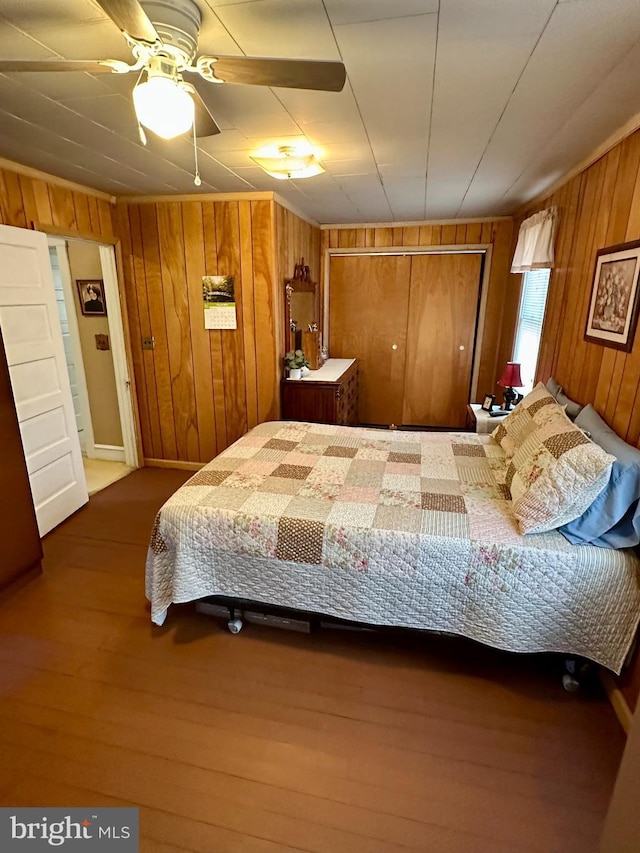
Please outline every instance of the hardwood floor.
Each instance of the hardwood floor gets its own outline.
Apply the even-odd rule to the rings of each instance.
[[[218,853],[284,853],[303,850],[318,853],[394,853],[419,850],[440,853],[562,853],[595,851],[625,739],[608,703],[601,694],[567,695],[561,688],[556,660],[508,655],[452,638],[327,630],[308,636],[251,626],[233,637],[221,623],[195,613],[191,605],[172,608],[163,628],[152,627],[142,587],[146,546],[155,511],[190,473],[146,468],[110,486],[45,540],[44,574],[0,605],[0,802],[4,805],[139,805],[142,851]]]

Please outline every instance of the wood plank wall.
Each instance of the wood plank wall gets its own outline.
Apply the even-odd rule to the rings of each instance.
[[[556,261],[551,277],[537,376],[543,382],[552,374],[564,388],[568,396],[583,404],[590,403],[617,433],[634,446],[640,445],[640,334],[636,334],[633,351],[626,353],[585,341],[584,336],[597,250],[607,246],[640,239],[640,130],[625,139],[592,165],[566,183],[551,195],[524,210],[515,225],[514,240],[521,220],[551,205],[558,207],[559,222],[556,240]],[[623,694],[631,709],[635,707],[640,690],[640,660],[637,656],[635,664],[627,670],[619,681]],[[513,333],[518,303],[507,307],[505,314],[505,335]]]
[[[35,224],[41,227],[51,226],[55,229],[63,229],[68,236],[83,236],[104,239],[113,243],[114,229],[112,216],[113,205],[103,194],[77,189],[7,168],[0,168],[0,224],[30,229]]]
[[[502,341],[503,318],[502,314],[509,290],[519,289],[518,278],[509,273],[513,226],[509,219],[481,222],[462,222],[455,224],[413,224],[400,227],[389,226],[322,229],[322,281],[324,282],[325,249],[382,247],[407,248],[422,246],[492,244],[493,249],[478,377],[478,390],[479,400],[486,393],[500,393],[495,383],[510,355],[509,342]]]
[[[124,284],[145,458],[191,462],[207,462],[257,423],[279,417],[279,380],[276,326],[281,319],[277,314],[274,263],[273,201],[248,200],[117,203],[116,226],[122,245]],[[203,328],[202,275],[234,275],[237,310],[237,329],[216,331]],[[154,337],[155,349],[142,350],[142,337]]]

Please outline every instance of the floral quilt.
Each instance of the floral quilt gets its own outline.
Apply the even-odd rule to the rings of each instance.
[[[308,423],[268,422],[254,428],[199,471],[164,504],[155,521],[147,559],[147,594],[152,604],[152,621],[162,625],[170,605],[213,595],[232,596],[374,624],[402,626],[460,634],[497,647],[521,652],[552,651],[583,655],[619,672],[640,618],[640,562],[633,552],[571,545],[557,531],[521,536],[511,509],[504,452],[491,436],[462,433],[386,431]]]

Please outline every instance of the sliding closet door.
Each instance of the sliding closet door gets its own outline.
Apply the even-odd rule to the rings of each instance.
[[[359,419],[362,424],[386,424],[402,422],[411,258],[406,256],[371,256],[331,257],[330,280],[329,351],[332,358],[356,357],[359,361]]]
[[[470,387],[479,298],[482,258],[482,254],[423,254],[412,257],[408,323],[407,348],[402,423],[408,425],[425,425],[457,429],[465,426]]]

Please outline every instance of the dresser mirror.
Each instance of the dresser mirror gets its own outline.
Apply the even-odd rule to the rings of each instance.
[[[319,330],[319,290],[317,282],[308,281],[297,279],[288,279],[285,283],[285,339],[287,351],[303,348],[302,341],[303,332]]]

